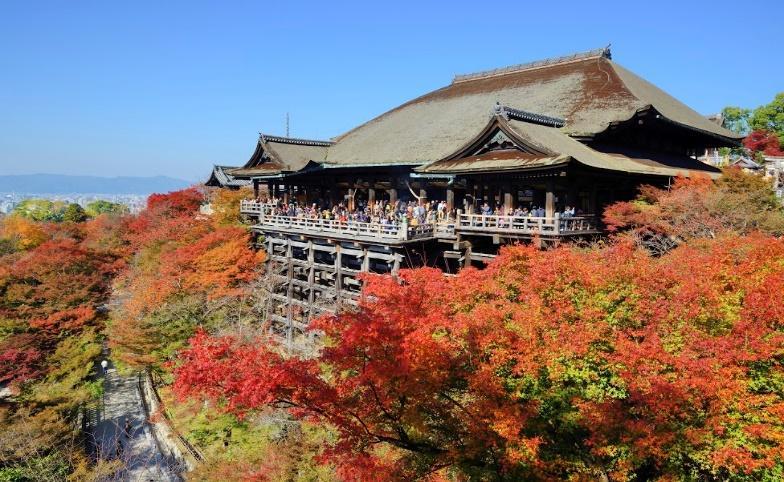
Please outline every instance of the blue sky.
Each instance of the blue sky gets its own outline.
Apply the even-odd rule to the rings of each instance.
[[[411,98],[449,83],[453,75],[602,47],[611,42],[614,60],[663,88],[702,113],[718,112],[724,105],[756,106],[770,101],[776,92],[784,91],[784,65],[781,61],[783,1],[533,2],[472,1],[426,2],[411,2],[217,2],[149,2],[5,1],[0,4],[0,174],[49,173],[107,175],[168,175],[196,181],[206,176],[213,163],[242,165],[254,150],[257,133],[285,134],[285,113],[290,112],[292,136],[315,138],[333,137]]]

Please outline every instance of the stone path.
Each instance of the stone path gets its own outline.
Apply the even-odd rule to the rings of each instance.
[[[110,480],[128,482],[173,482],[181,480],[175,469],[175,464],[162,455],[146,419],[136,376],[123,377],[118,374],[115,368],[110,366],[104,381],[104,393],[103,406],[98,415],[98,421],[94,433],[99,456],[105,459],[120,458],[126,467]],[[130,429],[128,434],[124,433],[126,420],[130,420]]]

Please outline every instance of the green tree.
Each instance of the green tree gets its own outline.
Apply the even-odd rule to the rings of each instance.
[[[102,214],[125,214],[129,211],[126,205],[115,203],[104,200],[97,200],[91,202],[86,205],[85,210],[88,215],[92,217],[96,217]]]
[[[65,209],[62,216],[62,220],[66,222],[73,222],[77,223],[86,221],[88,218],[88,216],[84,209],[78,204],[74,203],[69,203]]]
[[[32,220],[37,221],[59,222],[63,220],[64,212],[66,208],[66,204],[61,201],[52,201],[44,199],[26,199],[18,204],[14,209],[14,213]]]
[[[721,113],[723,121],[721,125],[731,131],[743,135],[747,135],[750,131],[750,120],[753,110],[740,107],[732,106],[723,108]]]
[[[750,121],[750,126],[752,130],[761,130],[775,133],[778,137],[781,144],[784,144],[784,91],[776,95],[772,102],[761,106],[755,109]]]

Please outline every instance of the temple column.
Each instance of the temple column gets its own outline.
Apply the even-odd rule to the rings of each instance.
[[[545,209],[545,213],[546,217],[550,218],[554,217],[555,211],[555,203],[554,184],[552,180],[547,181],[546,188]]]
[[[454,198],[455,198],[453,185],[449,184],[447,188],[446,193],[446,201],[447,211],[450,212],[454,209]]]
[[[254,199],[258,200],[259,196],[259,182],[257,179],[253,179],[252,184],[253,182],[253,185]]]
[[[396,203],[398,198],[397,194],[397,190],[396,188],[392,188],[388,190],[388,192],[390,200],[390,204],[394,204]]]
[[[348,191],[347,208],[350,211],[354,211],[355,207],[355,200],[357,192],[357,189],[355,188],[350,187]]]
[[[506,184],[503,187],[503,205],[505,213],[509,213],[513,211],[515,207],[515,201],[511,186],[512,185]]]
[[[290,187],[287,183],[285,186],[284,184],[283,200],[284,204],[289,204],[290,194]]]
[[[376,193],[375,188],[371,187],[368,190],[368,205],[372,207],[375,204],[376,200]]]

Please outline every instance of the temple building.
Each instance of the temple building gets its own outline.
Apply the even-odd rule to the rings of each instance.
[[[236,190],[251,185],[251,180],[247,178],[238,178],[232,175],[230,171],[237,169],[237,167],[227,166],[215,165],[209,179],[205,182],[205,186],[232,189]]]
[[[250,159],[241,167],[224,172],[253,185],[257,199],[243,202],[242,213],[255,219],[254,231],[267,251],[279,279],[280,308],[269,314],[289,339],[306,326],[311,317],[357,298],[361,284],[356,275],[362,272],[394,272],[401,267],[432,265],[449,272],[490,259],[501,245],[512,242],[557,243],[564,240],[602,235],[601,212],[611,202],[633,198],[641,184],[667,186],[674,176],[719,175],[719,170],[696,159],[710,148],[739,145],[741,137],[721,127],[612,60],[609,48],[455,77],[449,85],[411,100],[331,140],[308,140],[261,134]],[[449,215],[436,221],[379,223],[300,216],[276,210],[262,190],[279,205],[324,206],[342,205],[351,212],[384,201],[390,204],[441,205]]]

